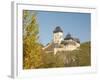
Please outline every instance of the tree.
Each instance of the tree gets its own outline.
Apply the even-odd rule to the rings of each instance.
[[[42,67],[43,64],[41,51],[42,49],[41,45],[39,45],[38,38],[39,38],[38,35],[39,31],[38,26],[36,19],[36,13],[33,11],[24,10],[23,13],[23,68],[26,69],[37,68]]]

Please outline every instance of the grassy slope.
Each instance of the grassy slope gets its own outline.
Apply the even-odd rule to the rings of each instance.
[[[90,42],[86,42],[81,44],[79,53],[79,57],[80,63],[79,61],[80,66],[91,65],[91,56],[90,52],[91,54],[91,49]]]
[[[58,52],[57,53],[55,56],[54,53],[44,54],[44,59],[43,57],[44,61],[45,64],[44,65],[44,68],[61,67],[67,67],[82,66],[90,66],[91,64],[91,58],[90,60],[91,56],[90,48],[91,50],[90,46],[91,48],[90,43],[91,42],[84,42],[86,43],[81,43],[79,50],[70,51],[66,51]]]
[[[68,52],[69,51],[65,52],[58,52],[56,55],[56,61],[57,59],[56,63],[57,65],[56,66],[60,67],[63,66],[61,67],[67,66],[65,67],[70,66],[87,66],[91,65],[91,60],[90,62],[91,58],[90,60],[91,53],[90,55],[91,51],[90,53],[90,42],[84,42],[86,43],[82,43],[79,49],[79,50],[70,51]],[[60,64],[60,65],[59,66],[59,64]]]

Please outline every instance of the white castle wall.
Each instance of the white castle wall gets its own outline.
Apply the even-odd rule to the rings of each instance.
[[[53,37],[54,40],[54,43],[56,43],[60,44],[63,39],[63,33],[61,32],[56,32],[58,33],[54,33],[53,35],[54,39]]]
[[[65,46],[62,48],[54,48],[54,54],[55,54],[59,51],[70,51],[77,50],[77,48],[81,45],[78,43],[75,45],[69,45]]]

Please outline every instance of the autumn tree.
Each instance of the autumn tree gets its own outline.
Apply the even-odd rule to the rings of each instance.
[[[23,13],[23,68],[25,69],[38,68],[43,66],[42,55],[41,53],[42,47],[39,43],[38,39],[39,37],[38,38],[39,31],[38,27],[39,29],[36,19],[36,13],[33,11],[24,10]]]

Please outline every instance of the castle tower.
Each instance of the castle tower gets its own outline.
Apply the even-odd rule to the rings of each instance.
[[[58,25],[53,32],[53,39],[54,43],[59,44],[60,44],[63,39],[63,31],[62,30]]]

